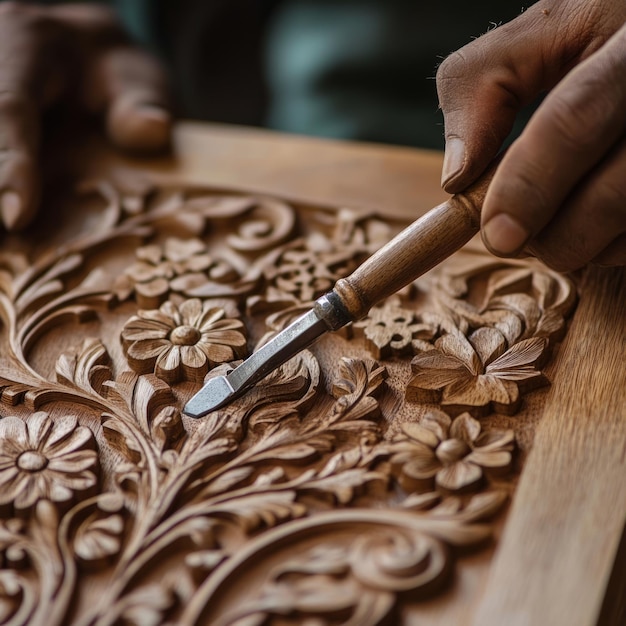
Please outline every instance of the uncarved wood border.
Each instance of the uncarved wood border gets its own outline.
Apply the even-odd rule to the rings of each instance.
[[[626,524],[626,269],[590,268],[583,282],[581,300],[555,369],[557,373],[515,496],[505,530],[493,562],[487,589],[472,623],[478,626],[593,626],[619,626],[619,596],[625,592],[624,568],[615,563]]]

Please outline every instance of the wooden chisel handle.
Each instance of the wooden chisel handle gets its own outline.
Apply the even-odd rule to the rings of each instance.
[[[373,305],[390,296],[445,259],[459,249],[478,232],[480,224],[480,213],[487,190],[499,160],[493,163],[477,181],[463,192],[453,196],[418,219],[370,257],[349,276],[338,281],[333,290],[353,321],[365,316]]]

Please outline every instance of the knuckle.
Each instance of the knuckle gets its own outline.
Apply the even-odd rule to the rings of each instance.
[[[605,135],[614,128],[615,112],[615,100],[607,90],[603,82],[592,79],[587,79],[578,83],[566,92],[555,94],[550,107],[551,122],[560,140],[566,148],[578,152],[585,152],[592,149],[605,139]]]
[[[436,75],[437,82],[445,81],[455,77],[462,73],[467,64],[467,60],[463,48],[462,48],[447,56],[438,67]]]

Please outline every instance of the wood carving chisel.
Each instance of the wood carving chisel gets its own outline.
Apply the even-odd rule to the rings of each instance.
[[[338,280],[333,289],[315,301],[312,310],[297,319],[225,376],[217,376],[208,380],[201,390],[193,396],[183,410],[190,417],[201,417],[239,397],[274,370],[328,331],[334,331],[365,316],[372,306],[390,296],[441,262],[468,242],[479,230],[480,212],[489,183],[497,166],[495,161],[476,182],[462,193],[456,194],[415,221],[370,257],[348,277]]]

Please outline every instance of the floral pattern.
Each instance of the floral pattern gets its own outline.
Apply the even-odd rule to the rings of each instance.
[[[501,431],[493,430],[481,432],[481,424],[467,413],[460,415],[453,421],[445,412],[433,410],[426,414],[420,423],[406,422],[401,425],[402,432],[394,439],[392,463],[399,468],[401,484],[409,491],[432,486],[433,482],[441,489],[455,492],[474,487],[482,480],[485,470],[504,470],[510,467],[514,442],[514,434],[512,430]]]
[[[128,362],[134,371],[141,374],[152,373],[171,384],[182,380],[201,382],[209,369],[216,365],[244,357],[246,353],[245,327],[242,320],[227,318],[223,308],[211,306],[210,302],[202,303],[198,298],[185,301],[180,307],[167,300],[158,310],[140,311],[127,322],[121,335]]]
[[[508,348],[504,335],[497,328],[481,327],[467,337],[459,332],[446,334],[435,341],[434,349],[421,352],[412,361],[413,377],[407,386],[407,396],[410,400],[425,402],[439,402],[447,411],[460,412],[467,410],[477,415],[487,414],[492,409],[509,414],[514,413],[519,407],[521,399],[520,391],[527,391],[546,383],[546,379],[537,367],[547,348],[547,340],[541,336],[519,341]]]
[[[97,461],[92,432],[86,427],[78,425],[76,417],[68,415],[54,422],[46,412],[35,412],[23,420],[15,416],[8,416],[0,420],[0,504],[5,505],[11,503],[19,510],[31,508],[39,499],[47,499],[57,503],[69,501],[75,492],[80,492],[95,486],[97,480],[94,471]]]
[[[101,224],[32,260],[0,251],[0,415],[13,414],[0,420],[0,620],[17,624],[114,623],[226,623],[221,591],[239,583],[242,570],[251,575],[245,598],[233,593],[234,613],[257,622],[292,615],[297,620],[351,619],[355,623],[380,623],[404,612],[402,597],[427,597],[453,568],[454,546],[481,546],[492,531],[487,521],[500,510],[509,489],[499,491],[491,475],[511,467],[513,432],[493,430],[462,411],[517,410],[522,392],[544,381],[539,368],[547,346],[562,334],[572,285],[539,267],[529,277],[487,257],[469,275],[465,267],[447,289],[436,284],[447,263],[375,310],[356,329],[364,343],[329,334],[324,343],[299,353],[244,396],[196,421],[182,416],[180,411],[214,365],[226,374],[235,359],[246,357],[246,330],[238,308],[246,305],[246,324],[258,346],[382,243],[398,225],[345,211],[310,214],[284,205],[176,187],[121,195],[109,184]],[[101,424],[95,434],[72,418],[31,412],[68,403],[75,407],[82,424]],[[273,576],[267,570],[287,553],[302,555]],[[227,259],[237,271],[233,279],[222,273],[217,258]],[[269,606],[261,579],[278,584]],[[367,350],[390,359],[384,365],[362,358]],[[317,561],[307,550],[313,538],[324,549]],[[148,237],[155,242],[130,253],[129,246]],[[419,423],[408,422],[408,414],[427,412]],[[445,405],[448,413],[432,410],[432,401]],[[130,270],[115,283],[120,266]],[[346,528],[354,540],[346,551]],[[407,353],[416,355],[411,372]],[[333,597],[338,611],[328,612]]]
[[[437,332],[437,325],[429,323],[418,316],[416,312],[402,307],[396,299],[389,299],[381,306],[372,308],[367,317],[353,324],[355,336],[364,338],[366,345],[375,358],[379,359],[411,353],[415,345],[420,346],[427,340],[433,339]]]
[[[143,309],[155,308],[164,302],[171,291],[184,294],[187,290],[201,286],[211,281],[226,282],[236,279],[237,274],[227,262],[215,260],[210,254],[205,243],[196,238],[184,240],[170,236],[163,245],[153,244],[138,248],[136,252],[137,262],[129,267],[116,283],[116,288],[122,298],[134,290],[138,305]]]

